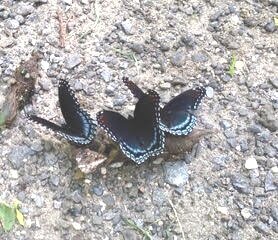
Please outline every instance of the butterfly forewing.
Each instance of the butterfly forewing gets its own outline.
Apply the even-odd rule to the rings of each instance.
[[[74,95],[74,93],[70,87],[67,81],[61,80],[59,83],[58,94],[61,111],[66,123],[60,126],[47,120],[34,115],[29,116],[29,120],[30,119],[52,130],[65,138],[65,139],[78,145],[86,145],[91,143],[95,135],[96,128],[96,124],[92,120],[87,112],[81,108],[77,100]]]

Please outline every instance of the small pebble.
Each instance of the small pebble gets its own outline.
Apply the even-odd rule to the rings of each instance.
[[[250,157],[246,160],[245,164],[245,168],[249,170],[253,169],[257,169],[258,167],[257,161],[254,157]]]
[[[212,87],[206,87],[206,96],[211,99],[213,98],[214,92],[214,91]]]
[[[241,211],[241,213],[242,217],[246,220],[250,218],[251,216],[250,210],[247,208],[243,208]]]

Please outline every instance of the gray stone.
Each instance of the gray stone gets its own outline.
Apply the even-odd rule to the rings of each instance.
[[[134,43],[130,45],[130,48],[136,53],[140,54],[144,52],[144,45],[142,44]]]
[[[101,72],[101,76],[102,78],[105,82],[109,82],[111,78],[111,73],[108,68],[106,69]]]
[[[277,77],[269,79],[270,83],[276,88],[278,88],[278,78]]]
[[[223,169],[227,167],[226,166],[228,162],[231,159],[227,156],[224,155],[220,156],[213,158],[213,162],[214,164],[213,169],[214,171],[218,171]]]
[[[221,127],[225,130],[231,127],[232,126],[232,122],[229,120],[222,119],[224,120],[221,120],[219,124],[220,124]]]
[[[263,234],[268,235],[270,234],[270,229],[267,225],[262,222],[258,222],[260,223],[257,223],[254,227],[255,230]]]
[[[193,36],[192,36],[188,34],[184,35],[181,37],[182,44],[183,42],[185,46],[190,48],[194,48],[196,46],[196,42]]]
[[[154,204],[160,206],[165,202],[166,202],[166,197],[164,192],[163,189],[159,188],[158,188],[154,189],[154,190],[152,194],[152,199]]]
[[[255,124],[251,125],[248,129],[249,131],[255,134],[261,133],[262,129],[261,130],[261,126]]]
[[[83,198],[79,190],[75,190],[71,195],[71,199],[76,203],[81,203],[83,199]]]
[[[269,2],[270,4],[278,7],[278,0],[270,0]]]
[[[274,21],[270,21],[272,22],[267,23],[264,28],[267,32],[273,32],[277,29],[276,28]]]
[[[248,194],[251,192],[251,188],[249,184],[249,180],[245,177],[239,174],[236,174],[231,177],[232,186],[238,191],[238,192]]]
[[[275,177],[271,171],[269,171],[266,176],[265,179],[265,191],[273,191],[277,190],[277,187],[275,183],[276,181],[275,182]]]
[[[266,145],[264,148],[264,152],[267,156],[271,157],[275,157],[277,154],[277,152],[275,148],[270,145]]]
[[[171,185],[178,186],[178,187],[184,185],[188,182],[189,175],[188,170],[188,168],[185,162],[183,161],[179,161],[175,162],[166,162],[164,165],[164,170],[165,182],[166,182]]]
[[[98,196],[102,196],[104,191],[101,185],[94,185],[91,190],[92,192],[93,193]]]
[[[104,195],[106,196],[102,196],[104,197],[102,198],[104,203],[108,206],[106,207],[114,207],[115,203],[115,200],[112,195]]]
[[[126,97],[124,95],[120,95],[116,97],[115,98],[113,101],[113,106],[123,106],[124,105],[126,101]]]
[[[260,113],[261,119],[260,117],[259,121],[263,126],[267,128],[271,131],[274,132],[278,130],[278,119],[274,117],[276,116],[276,114],[271,105],[269,104],[270,105],[266,105],[263,110],[262,109]]]
[[[33,151],[29,148],[26,146],[15,146],[17,147],[12,148],[9,154],[8,155],[8,159],[12,164],[15,169],[18,169],[23,166],[24,162],[23,161],[28,155],[32,155],[33,153]]]
[[[174,66],[180,67],[184,65],[186,61],[186,55],[184,51],[178,51],[176,52],[172,55],[171,62]]]
[[[69,69],[72,69],[81,63],[82,61],[81,55],[77,54],[72,54],[68,56],[65,63],[65,67]]]
[[[92,220],[91,219],[92,223],[92,224],[97,225],[102,225],[103,224],[103,220],[102,216],[99,216],[95,214],[93,214],[91,218]]]
[[[15,19],[8,19],[5,24],[6,27],[10,29],[18,29],[20,25],[20,23]]]
[[[278,222],[278,205],[275,205],[271,207],[271,214],[272,216],[275,220],[276,221]]]
[[[208,61],[208,57],[204,54],[200,53],[195,53],[197,54],[192,55],[192,61],[200,63],[203,63]]]
[[[123,230],[122,233],[122,234],[124,238],[124,240],[140,240],[141,238],[134,230],[126,229],[127,230]]]
[[[227,143],[228,143],[230,147],[235,148],[238,146],[238,142],[237,142],[236,138],[229,138],[228,140],[227,138]]]
[[[50,175],[50,179],[49,179],[51,184],[52,184],[57,187],[59,184],[60,180],[59,176],[52,175],[51,177]]]
[[[133,33],[133,26],[130,20],[128,19],[126,20],[122,22],[121,21],[121,25],[122,27],[124,32],[128,35],[132,35]]]
[[[19,2],[15,7],[14,11],[16,12],[14,13],[24,16],[26,16],[30,14],[35,11],[35,8],[31,5],[27,3],[21,2]]]
[[[218,11],[216,12],[210,16],[210,21],[213,21],[211,22],[216,21],[217,21],[222,14],[222,11]]]
[[[35,203],[35,205],[39,208],[43,207],[44,203],[44,199],[41,195],[33,194],[32,193],[31,197]]]

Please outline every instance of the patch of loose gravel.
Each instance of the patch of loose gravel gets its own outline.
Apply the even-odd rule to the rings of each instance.
[[[134,221],[137,226],[148,231],[153,239],[182,239],[182,232],[169,200],[173,203],[186,239],[229,239],[233,240],[278,239],[277,155],[278,147],[277,129],[278,123],[277,110],[278,106],[277,83],[277,27],[274,23],[274,18],[277,14],[277,1],[221,1],[217,0],[201,1],[194,0],[184,1],[173,0],[149,1],[118,1],[66,0],[36,0],[28,1],[2,0],[0,7],[0,104],[4,101],[6,89],[12,81],[13,72],[21,61],[28,59],[33,51],[39,51],[43,57],[40,68],[40,75],[33,100],[34,111],[46,118],[59,121],[61,115],[57,103],[57,79],[68,79],[85,109],[93,116],[103,108],[114,109],[126,114],[130,113],[134,107],[135,100],[121,82],[122,76],[128,76],[144,89],[152,88],[159,92],[163,103],[184,90],[196,86],[203,85],[213,90],[213,98],[205,98],[197,114],[200,128],[213,128],[217,130],[213,135],[205,138],[194,148],[194,152],[170,163],[162,158],[137,166],[131,162],[127,164],[114,164],[86,176],[84,181],[75,178],[75,163],[71,161],[72,147],[44,129],[27,121],[22,112],[10,129],[0,132],[0,201],[9,202],[16,198],[22,202],[22,211],[26,219],[25,227],[17,225],[10,233],[0,232],[0,238],[4,240],[55,239],[142,239],[142,235],[124,222],[124,217]],[[60,48],[57,10],[66,27],[65,48]],[[233,53],[237,60],[235,74],[232,78],[228,73],[229,66]]]

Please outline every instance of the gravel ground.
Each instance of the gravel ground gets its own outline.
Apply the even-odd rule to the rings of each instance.
[[[0,232],[0,240],[31,239],[144,239],[144,234],[127,223],[125,219],[133,221],[139,228],[149,232],[152,239],[196,239],[200,240],[233,239],[278,239],[278,162],[277,158],[278,144],[277,131],[278,127],[277,28],[274,22],[278,7],[278,0],[245,1],[191,0],[187,1],[177,0],[138,1],[132,0],[115,1],[83,0],[1,0],[0,5],[0,93],[0,104],[4,101],[6,89],[13,80],[13,72],[22,60],[27,60],[33,51],[40,51],[43,57],[40,63],[40,74],[33,99],[33,106],[37,114],[59,121],[61,115],[57,103],[57,79],[68,79],[85,109],[92,115],[104,108],[110,108],[129,114],[134,107],[135,100],[121,82],[122,76],[128,76],[144,89],[151,88],[159,92],[164,103],[182,91],[194,86],[211,86],[214,90],[213,98],[205,98],[198,112],[199,128],[217,129],[213,135],[205,138],[194,148],[194,152],[183,156],[172,163],[160,157],[138,166],[131,162],[123,164],[117,163],[88,175],[82,180],[77,177],[71,153],[72,147],[44,129],[27,121],[22,112],[11,127],[0,133],[0,201],[9,202],[16,198],[22,202],[21,209],[26,219],[25,227],[17,225],[8,233]],[[64,40],[65,48],[61,47],[58,15],[67,29]],[[227,73],[233,54],[236,58],[236,70],[233,78]]]

